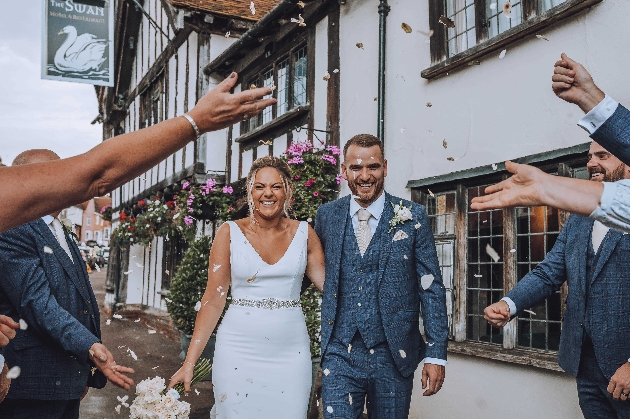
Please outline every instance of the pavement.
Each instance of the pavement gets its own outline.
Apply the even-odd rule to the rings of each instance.
[[[131,376],[136,384],[142,380],[158,376],[164,377],[167,383],[171,375],[181,366],[179,342],[173,338],[173,333],[151,327],[155,323],[146,318],[123,313],[123,319],[112,318],[110,324],[107,324],[108,316],[104,310],[103,303],[105,295],[106,268],[90,274],[90,280],[100,306],[101,318],[102,341],[112,354],[117,363],[133,368],[136,372]],[[129,417],[129,409],[122,407],[120,416],[114,411],[119,402],[117,397],[129,396],[127,403],[131,404],[135,396],[135,387],[128,392],[109,383],[102,390],[91,389],[81,404],[80,419],[112,419]],[[214,403],[212,382],[200,382],[193,387],[193,392],[183,399],[191,404],[190,419],[208,419],[210,410]],[[137,360],[133,359],[129,350],[136,354]]]

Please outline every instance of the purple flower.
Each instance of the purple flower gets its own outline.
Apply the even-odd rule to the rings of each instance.
[[[184,219],[185,224],[188,226],[192,225],[194,218],[190,216],[186,216]]]
[[[300,156],[305,152],[306,152],[310,151],[313,147],[313,145],[309,142],[294,142],[296,143],[292,143],[285,153],[287,155]]]
[[[326,150],[330,152],[334,155],[340,155],[341,153],[341,151],[339,147],[333,145],[326,147]]]
[[[222,189],[223,193],[228,194],[232,194],[233,192],[233,188],[230,186],[224,186]]]
[[[182,188],[185,189],[189,187],[190,186],[190,182],[186,181],[182,184]]]
[[[332,164],[336,164],[336,158],[331,155],[324,154],[323,156],[322,154],[322,160],[324,160],[329,162]]]
[[[337,174],[336,177],[336,182],[337,184],[341,184],[343,178],[341,174]]]
[[[297,156],[293,158],[288,160],[287,163],[290,164],[297,164],[304,163],[304,159],[298,156]]]

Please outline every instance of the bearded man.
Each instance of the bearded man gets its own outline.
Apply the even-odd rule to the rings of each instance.
[[[448,332],[444,287],[441,276],[431,227],[423,206],[390,195],[384,191],[384,179],[387,174],[387,162],[384,158],[382,141],[372,135],[362,134],[353,137],[346,143],[343,153],[342,174],[353,194],[321,206],[316,215],[315,229],[324,247],[326,276],[322,299],[321,327],[324,418],[361,419],[366,400],[369,418],[408,419],[414,372],[423,359],[422,382],[425,397],[437,393],[441,388],[445,374]],[[419,331],[420,308],[423,315],[426,343]]]
[[[487,321],[497,327],[503,327],[512,317],[529,308],[558,291],[563,283],[567,280],[568,290],[558,360],[561,367],[576,378],[580,406],[586,419],[614,418],[625,419],[630,418],[630,351],[630,306],[627,302],[630,297],[630,236],[604,226],[598,221],[577,215],[570,215],[552,249],[536,268],[523,277],[514,288],[500,301],[487,307],[484,313]],[[630,178],[630,171],[627,166],[596,142],[592,142],[588,157],[587,170],[591,181],[612,182]]]

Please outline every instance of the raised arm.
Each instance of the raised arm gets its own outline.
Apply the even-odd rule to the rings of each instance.
[[[118,136],[103,142],[85,154],[57,161],[12,167],[0,167],[0,201],[6,203],[0,210],[0,232],[97,196],[103,195],[146,171],[196,138],[192,124],[183,117],[177,117],[148,128]],[[233,74],[204,96],[189,113],[202,133],[217,130],[259,113],[266,107],[275,103],[275,99],[260,99],[271,92],[269,88],[259,88],[235,94],[228,93],[237,82],[237,74]]]
[[[307,276],[316,287],[322,292],[325,279],[325,274],[324,251],[320,240],[314,229],[309,224],[308,231],[308,249],[306,273]]]
[[[218,230],[210,252],[207,287],[201,300],[201,307],[197,315],[193,335],[183,366],[170,378],[169,389],[178,383],[183,383],[187,394],[190,390],[190,384],[193,376],[194,366],[201,355],[210,337],[218,322],[226,303],[231,276],[230,251],[230,227],[226,222]]]

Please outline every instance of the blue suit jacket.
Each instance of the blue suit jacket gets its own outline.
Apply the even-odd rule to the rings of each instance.
[[[98,371],[91,373],[92,364],[88,359],[88,351],[92,344],[100,341],[99,311],[80,252],[73,240],[66,236],[74,261],[74,265],[43,220],[39,219],[0,234],[0,313],[11,317],[16,321],[23,318],[28,325],[27,330],[18,330],[15,338],[2,351],[10,368],[17,365],[21,368],[21,376],[13,381],[7,397],[15,399],[66,400],[78,399],[88,385],[99,388],[105,385],[105,377]]]
[[[378,299],[384,330],[391,353],[400,372],[405,376],[412,375],[424,357],[447,359],[448,326],[445,299],[445,291],[438,262],[433,236],[426,212],[423,206],[403,200],[403,205],[412,208],[413,219],[395,227],[388,233],[389,227],[383,229],[380,237],[374,236],[371,240],[380,240]],[[324,247],[326,276],[322,298],[322,326],[321,330],[322,352],[324,356],[331,336],[337,311],[341,256],[351,197],[347,196],[321,206],[318,210],[315,223],[315,229]],[[399,204],[401,200],[386,193],[385,204],[380,223],[388,223],[394,215],[392,204]],[[421,307],[428,346],[423,340],[419,330],[420,307]],[[425,290],[421,284],[421,277],[433,274],[433,282]],[[394,235],[401,230],[409,237],[393,242]]]
[[[620,104],[613,115],[590,137],[595,141],[601,145],[607,150],[627,165],[630,165],[630,111]]]
[[[606,377],[610,379],[617,369],[630,358],[630,259],[630,236],[611,229],[600,246],[600,254],[592,273],[589,298],[586,298],[586,266],[587,254],[593,223],[592,219],[574,215],[570,215],[554,246],[542,262],[522,279],[506,296],[512,299],[519,312],[532,306],[555,293],[566,280],[568,285],[568,293],[562,329],[559,353],[559,365],[570,374],[577,376],[580,360],[582,341],[586,324],[590,324],[589,328],[598,364]]]

